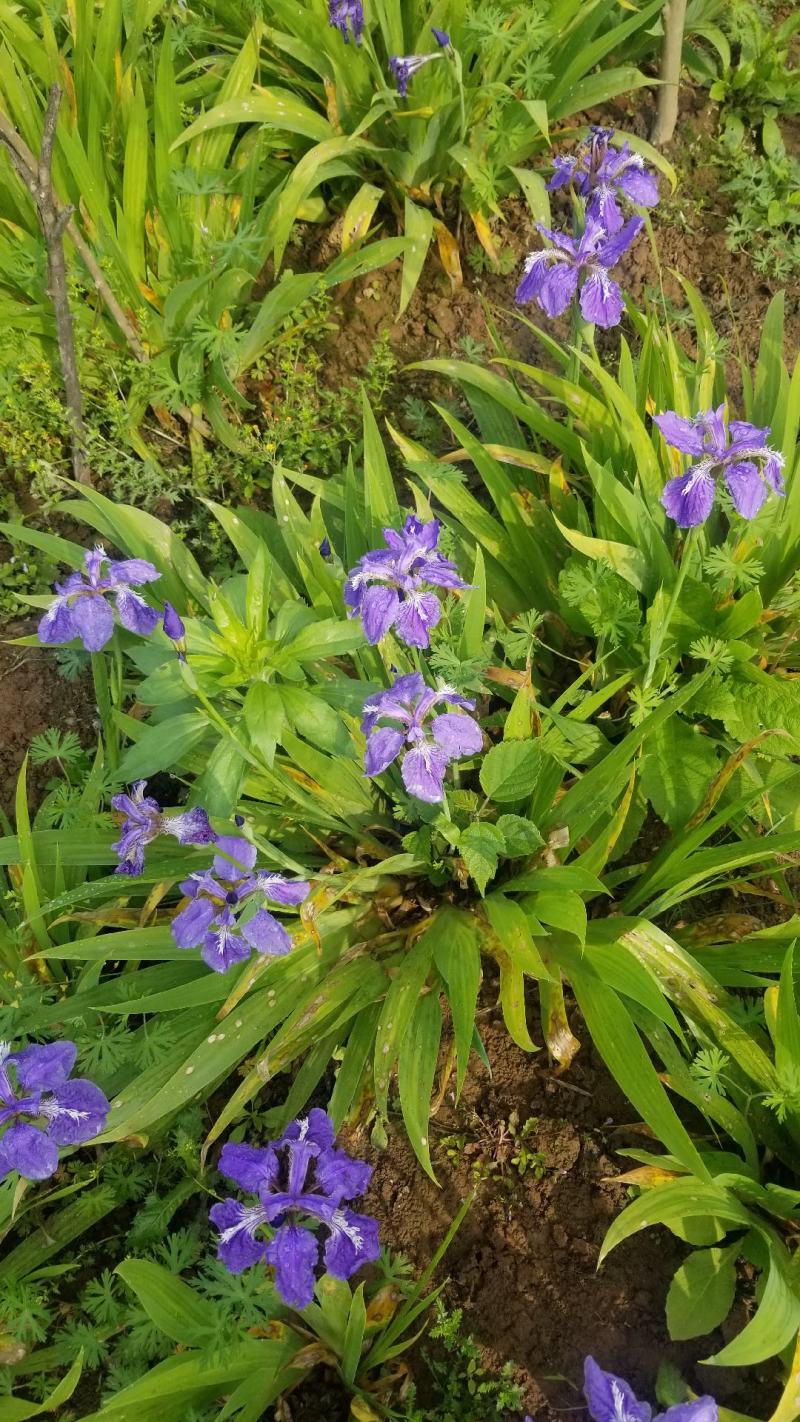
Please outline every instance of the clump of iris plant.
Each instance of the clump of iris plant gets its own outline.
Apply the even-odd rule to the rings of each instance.
[[[345,44],[349,44],[349,35],[351,33],[356,46],[360,46],[364,25],[364,17],[362,0],[329,0],[329,24],[340,31]]]
[[[389,65],[396,82],[398,95],[403,98],[407,96],[409,81],[418,71],[431,61],[442,58],[445,52],[451,48],[449,33],[431,26],[431,31],[440,49],[427,54],[406,56],[394,56],[389,58]]]
[[[121,793],[112,797],[111,806],[122,817],[120,838],[111,846],[121,859],[114,873],[135,876],[143,872],[145,847],[158,836],[165,834],[173,836],[182,844],[206,844],[215,842],[217,838],[204,809],[197,807],[172,815],[166,814],[153,797],[145,795],[147,780],[139,780],[132,785],[130,793]]]
[[[437,551],[441,528],[438,519],[423,523],[414,515],[408,515],[402,530],[383,529],[386,548],[367,552],[349,573],[344,589],[344,599],[350,617],[360,616],[367,641],[374,645],[393,628],[400,641],[417,648],[427,648],[430,643],[430,631],[441,619],[441,604],[430,588],[463,589],[468,586],[460,577],[456,565]]]
[[[172,937],[180,949],[200,947],[203,960],[214,971],[224,973],[235,963],[247,960],[252,952],[268,956],[283,956],[291,950],[292,942],[285,928],[263,905],[264,900],[285,906],[296,906],[304,901],[310,890],[309,882],[289,879],[278,873],[255,869],[257,850],[248,840],[234,836],[219,836],[216,841],[218,851],[209,870],[192,874],[179,887],[190,902],[174,919],[171,926]],[[257,897],[262,903],[251,916],[248,909]]]
[[[692,527],[704,523],[713,509],[720,477],[724,481],[737,512],[746,519],[754,518],[766,500],[769,490],[782,497],[785,493],[782,474],[783,456],[768,446],[769,427],[760,428],[746,421],[725,422],[725,404],[688,419],[670,411],[653,418],[666,442],[676,449],[697,459],[685,473],[673,478],[665,486],[661,501],[668,514],[681,527]]]
[[[657,205],[659,198],[658,178],[648,168],[642,156],[632,151],[627,141],[618,147],[612,145],[614,130],[592,125],[589,137],[570,155],[555,157],[553,161],[554,173],[547,186],[550,191],[569,185],[584,202],[586,216],[600,223],[610,236],[623,226],[624,216],[620,204],[620,198],[648,208]]]
[[[584,1393],[590,1418],[595,1422],[718,1422],[718,1407],[714,1399],[706,1395],[693,1401],[674,1405],[654,1417],[649,1403],[639,1401],[628,1383],[615,1375],[602,1369],[592,1357],[587,1357],[584,1366]]]
[[[258,1199],[255,1203],[242,1203],[230,1197],[212,1206],[209,1217],[220,1231],[218,1257],[232,1274],[264,1261],[274,1267],[276,1290],[287,1304],[300,1310],[311,1304],[319,1265],[336,1279],[347,1280],[363,1265],[379,1258],[378,1223],[373,1218],[356,1213],[346,1204],[365,1192],[372,1174],[372,1167],[336,1148],[334,1126],[325,1111],[314,1108],[306,1118],[295,1120],[278,1140],[263,1148],[231,1143],[224,1145],[218,1166],[222,1174]],[[276,1227],[272,1238],[258,1237],[264,1226]]]
[[[547,316],[556,317],[566,312],[578,291],[581,313],[585,321],[607,329],[618,324],[623,313],[623,297],[619,286],[609,273],[626,253],[643,226],[641,217],[629,218],[612,236],[596,219],[587,218],[586,229],[578,238],[537,224],[537,228],[550,245],[529,255],[525,263],[525,273],[515,293],[516,303],[523,304],[535,300]]]
[[[36,1181],[51,1177],[58,1167],[59,1147],[82,1144],[92,1139],[103,1129],[109,1109],[109,1102],[99,1087],[89,1079],[69,1078],[77,1057],[77,1049],[71,1041],[33,1045],[14,1052],[8,1043],[0,1043],[0,1164],[0,1180],[15,1170],[24,1178]]]
[[[161,575],[151,562],[139,558],[111,560],[101,545],[85,553],[83,571],[74,571],[63,582],[53,585],[57,596],[39,623],[38,634],[41,643],[61,645],[78,637],[87,651],[96,652],[102,649],[111,638],[114,628],[114,609],[109,599],[113,598],[119,623],[126,629],[140,635],[150,635],[159,624],[162,614],[131,589],[154,581]]]
[[[424,802],[437,803],[444,799],[444,776],[450,762],[480,752],[483,740],[481,728],[471,716],[452,712],[432,714],[436,706],[446,704],[472,711],[476,703],[459,695],[449,685],[434,689],[427,687],[420,673],[398,676],[389,690],[375,694],[365,701],[362,729],[367,737],[365,760],[365,775],[373,777],[383,772],[402,754],[401,777],[408,793]],[[398,723],[392,726],[381,725],[382,720]]]

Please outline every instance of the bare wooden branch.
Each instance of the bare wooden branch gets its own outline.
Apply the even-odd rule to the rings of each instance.
[[[134,358],[142,364],[147,363],[148,357],[134,324],[122,307],[91,248],[84,238],[74,218],[74,210],[70,207],[62,207],[50,181],[47,200],[52,204],[52,212],[64,223],[63,232],[72,243],[89,276],[96,291],[127,344]],[[0,112],[0,143],[6,150],[12,164],[33,198],[41,217],[38,197],[41,186],[41,153],[38,160],[4,113]],[[190,430],[204,438],[211,434],[202,417],[184,405],[177,412]],[[46,115],[43,148],[45,156],[51,155],[57,127],[57,110],[49,125]]]
[[[91,249],[85,241],[71,216],[65,231],[88,272],[95,289],[127,343],[134,357],[143,364],[148,358],[134,326],[122,308]]]
[[[82,395],[79,379],[72,316],[69,304],[66,265],[63,240],[72,215],[70,208],[61,206],[54,191],[52,176],[53,153],[62,93],[61,85],[53,85],[49,93],[39,154],[37,159],[5,117],[0,125],[0,139],[35,205],[44,240],[47,263],[47,287],[53,308],[66,407],[70,424],[73,475],[78,483],[91,484],[92,480],[85,456],[86,443]]]
[[[53,151],[62,94],[61,86],[56,84],[51,87],[48,97],[48,103],[45,115],[39,157],[37,166],[39,183],[43,195],[48,187],[52,187],[51,178]]]
[[[91,249],[83,237],[72,215],[72,209],[67,209],[69,216],[65,231],[84,265],[97,292],[137,360],[143,363],[148,359],[134,326],[122,308]],[[38,164],[32,152],[4,114],[0,113],[0,142],[5,146],[12,164],[30,191],[32,181],[38,180]]]
[[[668,0],[662,13],[664,30],[660,74],[661,83],[658,93],[657,113],[651,136],[652,143],[660,148],[670,142],[674,134],[678,115],[680,76],[687,4],[687,0]]]

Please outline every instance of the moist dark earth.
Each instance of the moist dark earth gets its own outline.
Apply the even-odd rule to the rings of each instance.
[[[0,641],[0,809],[12,819],[18,775],[32,737],[52,726],[77,733],[85,748],[96,741],[95,714],[91,677],[87,675],[77,681],[69,681],[58,673],[55,654],[51,648],[21,646],[10,640],[35,632],[36,619],[25,618],[6,623]],[[38,802],[54,767],[28,767],[29,799],[32,805]]]
[[[659,1362],[674,1361],[697,1391],[709,1390],[735,1411],[768,1416],[778,1393],[772,1374],[693,1366],[743,1325],[753,1307],[746,1280],[724,1333],[678,1346],[668,1342],[664,1318],[665,1291],[685,1249],[667,1231],[647,1231],[622,1246],[597,1270],[598,1251],[608,1226],[626,1202],[626,1187],[612,1181],[627,1165],[619,1151],[643,1138],[624,1100],[596,1057],[578,1020],[572,1025],[584,1043],[567,1076],[555,1077],[544,1052],[529,1057],[511,1043],[489,997],[480,1026],[491,1064],[492,1076],[475,1060],[459,1107],[446,1096],[432,1124],[433,1158],[441,1189],[418,1166],[398,1119],[385,1151],[377,1155],[356,1132],[349,1144],[377,1161],[367,1208],[378,1214],[384,1240],[423,1269],[474,1182],[472,1168],[478,1161],[487,1178],[443,1265],[447,1305],[464,1309],[464,1326],[478,1341],[492,1370],[512,1359],[528,1411],[539,1422],[581,1413],[580,1381],[583,1356],[590,1352],[651,1398]],[[721,334],[755,360],[763,316],[777,285],[755,273],[747,256],[728,252],[719,172],[706,157],[716,114],[701,92],[686,88],[678,137],[668,155],[681,173],[681,188],[655,225],[662,267],[680,269],[699,289]],[[488,344],[484,300],[502,308],[493,314],[504,337],[523,356],[538,358],[534,336],[514,319],[512,300],[517,268],[508,276],[470,274],[456,292],[433,259],[404,319],[396,320],[400,270],[379,271],[351,288],[338,310],[339,330],[327,349],[326,381],[333,388],[361,372],[378,334],[388,327],[394,350],[402,362],[456,353],[464,336]],[[12,816],[17,775],[31,737],[52,725],[75,732],[90,746],[96,734],[90,681],[68,682],[58,675],[53,652],[0,642],[0,807]],[[332,1376],[321,1371],[275,1413],[280,1422],[345,1422],[350,1404]],[[521,1176],[503,1157],[502,1133],[513,1112],[521,1123],[535,1118],[528,1145],[542,1156],[541,1169]],[[642,239],[621,268],[622,283],[637,301],[657,282],[650,244]],[[536,239],[523,203],[508,202],[501,237],[521,261]],[[650,121],[649,100],[638,95],[598,117],[646,136]],[[800,292],[787,291],[787,357],[800,345]],[[429,376],[405,375],[403,389],[431,397]],[[324,262],[336,249],[334,236],[317,240],[311,263]],[[422,1399],[426,1396],[425,1367],[419,1348],[410,1356]],[[31,772],[31,799],[38,800],[49,771]],[[461,1132],[464,1149],[449,1157],[441,1139]],[[664,289],[670,301],[681,301],[679,284],[667,269]],[[28,619],[5,625],[9,639],[33,629]],[[737,378],[731,366],[731,395],[736,398]]]

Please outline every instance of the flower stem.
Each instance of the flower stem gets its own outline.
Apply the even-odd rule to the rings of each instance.
[[[462,144],[466,142],[467,132],[465,93],[463,78],[463,68],[460,54],[452,48],[449,52],[452,57],[453,66],[458,90],[460,107],[460,140]]]
[[[660,652],[684,583],[694,545],[694,536],[696,531],[693,527],[688,533],[685,540],[680,564],[665,613],[659,624],[651,633],[648,665],[643,688],[648,688],[652,682]]]
[[[571,384],[578,384],[580,373],[580,353],[584,343],[589,350],[594,350],[594,325],[584,319],[577,298],[572,308],[571,319],[570,343],[571,350],[566,379]],[[573,415],[570,410],[568,423],[571,428],[573,421]]]
[[[95,697],[101,724],[107,766],[111,770],[116,769],[119,759],[119,742],[118,729],[113,718],[113,708],[105,653],[94,651],[91,655],[91,663]]]

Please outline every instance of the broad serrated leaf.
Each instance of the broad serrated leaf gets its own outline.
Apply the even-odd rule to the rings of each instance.
[[[493,746],[484,757],[480,770],[480,782],[485,794],[496,803],[508,803],[524,799],[532,793],[535,787],[541,763],[541,749],[535,741],[512,740]]]
[[[531,855],[545,842],[534,823],[521,816],[510,814],[499,815],[496,826],[503,837],[503,852],[511,858]]]
[[[495,826],[485,822],[473,822],[461,833],[458,843],[458,849],[471,876],[475,882],[481,895],[485,892],[487,883],[495,874],[498,866],[499,856],[504,846],[503,835]]]
[[[640,768],[640,783],[658,816],[671,829],[684,825],[702,802],[720,767],[718,752],[714,742],[697,727],[693,727],[676,715],[660,726],[646,742]]]

